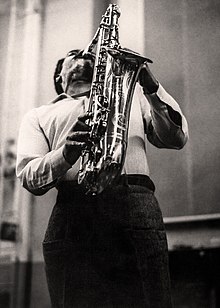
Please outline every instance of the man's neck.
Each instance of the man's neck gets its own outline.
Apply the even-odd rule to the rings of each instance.
[[[89,97],[90,93],[90,89],[89,91],[86,91],[72,95],[70,96],[75,99],[83,96]]]

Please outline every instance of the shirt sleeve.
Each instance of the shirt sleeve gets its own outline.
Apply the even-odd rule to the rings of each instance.
[[[56,185],[58,179],[66,173],[71,167],[65,160],[62,153],[63,147],[51,151],[49,143],[39,123],[35,108],[25,115],[22,121],[19,132],[18,141],[17,154],[16,173],[22,184],[27,190],[36,195],[42,195]]]
[[[140,100],[145,124],[145,131],[147,135],[148,140],[154,145],[159,148],[180,149],[184,146],[188,139],[188,125],[186,119],[181,110],[178,104],[170,94],[169,95],[160,83],[159,87],[156,93],[148,95],[143,93],[141,90],[141,96]]]

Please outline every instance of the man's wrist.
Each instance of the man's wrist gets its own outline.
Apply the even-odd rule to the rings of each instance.
[[[53,179],[54,179],[58,178],[63,175],[72,167],[65,159],[63,155],[63,146],[58,149],[50,152],[50,159],[53,172]]]

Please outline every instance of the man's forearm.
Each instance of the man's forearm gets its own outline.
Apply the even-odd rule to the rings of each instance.
[[[185,144],[188,138],[188,129],[186,121],[178,105],[174,99],[159,85],[158,92],[151,94],[145,94],[151,107],[151,114],[152,120],[151,124],[152,126],[151,130],[151,134],[154,134],[153,140],[160,140],[160,148],[162,144],[164,147],[176,149],[181,149]]]
[[[42,195],[50,189],[56,185],[57,180],[67,172],[71,167],[65,160],[62,154],[62,148],[48,153],[43,157],[32,157],[18,156],[17,168],[16,172],[21,182],[22,186],[32,193],[36,195]]]

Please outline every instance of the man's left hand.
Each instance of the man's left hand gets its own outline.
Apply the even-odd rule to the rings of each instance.
[[[150,94],[156,93],[158,89],[159,85],[159,83],[154,76],[150,70],[149,67],[145,61],[144,67],[141,70],[139,74],[138,80],[140,84],[143,88],[144,93],[149,95]]]

